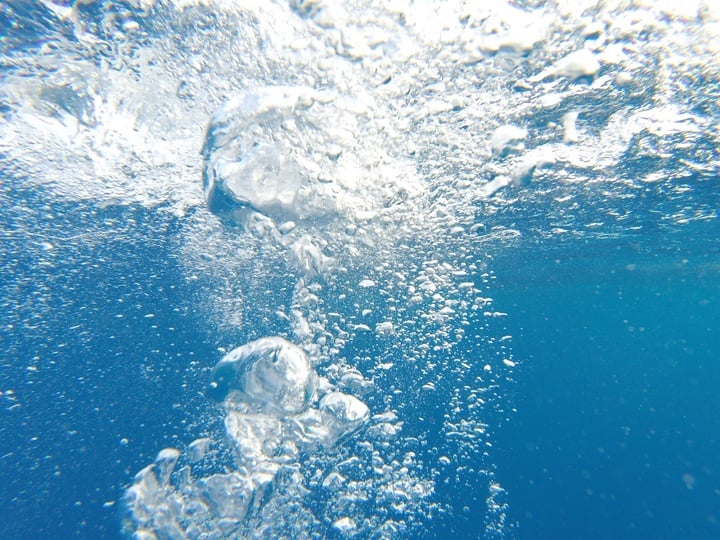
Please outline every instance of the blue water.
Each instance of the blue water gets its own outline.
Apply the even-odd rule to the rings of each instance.
[[[497,281],[496,300],[509,311],[508,327],[515,337],[514,350],[524,361],[514,389],[518,411],[499,437],[502,448],[499,469],[505,472],[505,483],[512,496],[512,513],[521,524],[519,538],[714,538],[719,534],[718,509],[720,474],[717,459],[720,444],[718,340],[717,335],[720,318],[717,225],[701,223],[680,234],[645,238],[642,254],[636,245],[589,245],[586,253],[579,255],[571,275],[558,269],[557,259],[568,255],[549,249],[506,257],[498,263],[506,270],[497,274],[523,278]],[[663,247],[672,240],[676,248]]]
[[[4,193],[14,204],[1,214],[5,233],[2,304],[5,314],[2,330],[2,437],[0,444],[3,489],[0,507],[1,537],[6,538],[119,538],[119,508],[114,502],[121,497],[124,483],[157,451],[158,439],[171,446],[183,433],[183,424],[188,422],[188,409],[178,409],[178,399],[198,402],[198,392],[186,389],[204,384],[203,375],[184,368],[192,361],[208,354],[205,336],[195,332],[186,290],[180,289],[177,269],[170,249],[178,225],[140,208],[102,209],[76,204],[59,204],[44,200],[42,194],[11,190]],[[21,228],[14,226],[20,212],[37,217],[30,231],[24,218]],[[92,237],[107,232],[103,239],[85,242],[68,239],[80,234]],[[45,241],[56,238],[51,252],[39,247],[34,233]],[[167,233],[158,236],[158,226]]]
[[[276,2],[266,11],[225,11],[216,5],[184,10],[162,2],[150,8],[99,2],[69,7],[9,2],[0,8],[0,222],[0,540],[125,538],[149,520],[128,510],[128,490],[163,448],[185,449],[198,437],[211,438],[214,452],[192,469],[195,480],[236,470],[222,422],[231,407],[208,400],[206,390],[213,367],[229,350],[259,338],[280,334],[316,352],[329,343],[322,359],[310,358],[329,391],[341,390],[362,399],[373,414],[396,412],[403,431],[393,438],[375,434],[379,419],[330,448],[303,446],[239,531],[283,530],[288,537],[373,538],[398,526],[392,538],[621,539],[720,538],[720,255],[717,65],[687,60],[712,57],[702,45],[714,16],[655,13],[631,41],[620,23],[588,46],[602,54],[606,44],[620,44],[625,58],[603,57],[600,72],[577,80],[516,85],[597,36],[570,15],[548,8],[557,26],[529,50],[514,44],[470,58],[459,33],[439,47],[403,16],[356,7],[390,36],[382,59],[337,38],[312,4]],[[217,121],[217,156],[235,128],[242,147],[245,123],[278,143],[285,172],[294,173],[295,145],[331,168],[355,151],[359,170],[386,176],[337,196],[358,211],[301,218],[303,210],[261,199],[276,237],[239,219],[233,198],[209,209],[202,188],[202,140],[213,112],[239,90],[276,84],[304,86],[377,96],[349,107],[361,120],[362,144],[343,143],[337,152],[285,135],[332,117],[334,103],[287,122]],[[477,187],[516,171],[537,148],[555,153],[556,161],[528,180],[515,180],[491,196],[479,196]],[[323,485],[339,469],[367,496],[346,510],[361,532],[347,535],[333,510],[348,493]],[[513,123],[528,128],[526,146],[498,157],[485,148],[493,128]],[[561,143],[565,110],[579,112],[579,141]],[[192,492],[196,488],[177,471],[162,495]],[[294,309],[314,325],[310,339],[291,323]],[[302,46],[282,48],[286,33],[314,44],[303,57]],[[408,39],[417,41],[418,53],[395,57]],[[362,375],[342,387],[340,373],[350,367]],[[460,30],[486,28],[469,16],[460,18]],[[149,493],[151,516],[169,511]],[[437,298],[422,291],[429,280],[438,285]],[[617,83],[621,68],[632,73],[632,83]],[[318,297],[301,305],[305,285]],[[414,172],[427,192],[412,192]],[[621,9],[601,14],[607,20],[626,15]],[[303,472],[302,482],[284,475],[289,469]],[[192,511],[174,511],[192,525]],[[302,259],[301,247],[321,248]],[[542,101],[562,93],[558,106]],[[443,109],[444,91],[456,101]],[[312,514],[318,524],[294,521]],[[401,164],[386,172],[382,160]],[[381,218],[360,216],[369,207]]]
[[[496,438],[499,475],[509,493],[511,519],[518,521],[517,538],[714,538],[718,533],[717,501],[720,478],[718,463],[720,416],[717,326],[720,319],[720,247],[715,223],[704,223],[674,238],[677,248],[662,247],[669,238],[658,237],[658,246],[647,241],[641,254],[636,245],[604,242],[575,255],[572,273],[559,270],[558,259],[569,254],[545,245],[495,256],[497,275],[493,289],[496,305],[509,313],[505,323],[521,366],[509,391],[516,409]],[[6,358],[36,358],[37,372],[5,360],[2,365],[3,389],[14,389],[20,408],[5,394],[2,415],[2,538],[119,538],[119,505],[102,506],[121,497],[124,484],[163,446],[172,445],[187,437],[188,408],[175,405],[180,396],[201,406],[205,374],[182,369],[191,360],[216,356],[206,334],[194,332],[196,321],[173,258],[172,239],[180,225],[140,208],[108,209],[52,204],[36,193],[7,192],[28,211],[54,217],[11,241],[25,243],[6,264],[3,303],[23,299],[22,319],[5,322],[2,338]],[[82,245],[57,242],[52,255],[33,254],[31,233],[41,231],[60,237],[83,231],[87,234],[123,222],[102,244],[84,249]],[[468,518],[447,527],[463,537],[475,537],[478,521]],[[14,234],[12,211],[2,213],[4,231]],[[40,302],[52,308],[42,321],[32,321]],[[23,287],[22,293],[7,291],[10,284]],[[154,234],[160,226],[168,236]]]

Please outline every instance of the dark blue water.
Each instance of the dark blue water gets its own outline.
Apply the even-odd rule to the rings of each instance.
[[[155,456],[160,447],[188,442],[184,426],[193,421],[192,410],[201,411],[205,401],[198,392],[205,382],[202,369],[189,369],[198,358],[207,358],[206,334],[197,333],[188,287],[184,286],[175,260],[178,226],[161,211],[130,207],[105,209],[90,205],[49,202],[41,192],[6,187],[2,220],[3,239],[2,304],[0,398],[0,537],[8,539],[67,538],[111,538],[120,536],[119,497],[134,474]],[[52,241],[52,250],[40,244]]]
[[[516,408],[495,439],[498,478],[507,490],[513,533],[519,538],[713,538],[718,536],[720,399],[717,332],[720,321],[720,250],[716,224],[706,221],[657,239],[657,245],[595,240],[580,249],[548,243],[526,251],[517,246],[495,255],[494,305],[509,315],[503,322],[512,336],[514,356],[522,363],[506,391],[508,403]],[[15,204],[2,213],[5,238],[3,285],[2,435],[0,439],[0,536],[7,539],[120,537],[119,498],[135,472],[151,461],[160,447],[182,445],[200,434],[191,413],[209,408],[203,396],[206,369],[188,369],[196,360],[209,367],[217,354],[193,312],[192,287],[183,280],[175,259],[181,223],[156,210],[52,203],[36,192],[5,191]],[[469,539],[480,533],[479,517],[465,516],[456,528],[444,522],[441,529]],[[473,512],[483,512],[484,496],[468,502]],[[81,233],[102,240],[61,241]],[[54,239],[52,251],[40,247],[38,239]]]
[[[695,224],[681,232],[645,239],[644,253],[639,253],[636,245],[600,241],[587,246],[587,252],[562,252],[549,247],[536,252],[507,254],[497,260],[496,304],[509,313],[507,320],[517,358],[523,361],[514,390],[518,412],[499,435],[498,470],[510,495],[512,516],[519,522],[518,537],[531,539],[570,538],[603,539],[636,538],[717,538],[720,534],[720,435],[720,374],[718,333],[720,322],[720,253],[717,224]]]

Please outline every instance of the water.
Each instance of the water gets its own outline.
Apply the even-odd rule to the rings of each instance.
[[[718,535],[717,401],[718,241],[718,10],[710,2],[497,4],[487,7],[460,3],[364,3],[98,2],[74,5],[48,2],[2,5],[0,115],[2,310],[0,528],[2,538],[192,537],[467,538],[712,538]]]
[[[715,497],[719,471],[715,463],[718,447],[715,389],[720,375],[716,365],[717,293],[717,229],[704,224],[680,235],[685,247],[644,257],[625,245],[600,258],[588,254],[575,276],[558,277],[556,261],[533,255],[536,268],[527,276],[533,284],[503,283],[495,295],[497,303],[509,305],[509,327],[514,336],[514,354],[527,360],[515,387],[518,412],[499,437],[503,448],[500,468],[514,471],[504,484],[512,496],[512,509],[529,537],[576,536],[591,538],[651,537],[656,538],[711,538],[717,534]]]

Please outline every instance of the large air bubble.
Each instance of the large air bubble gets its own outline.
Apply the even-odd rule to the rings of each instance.
[[[373,220],[388,207],[418,195],[424,189],[412,164],[390,156],[393,144],[387,140],[387,131],[391,129],[390,120],[379,122],[376,117],[377,105],[369,95],[347,95],[300,86],[259,86],[241,93],[221,106],[214,114],[209,124],[203,149],[203,182],[209,210],[229,221],[251,229],[256,223],[255,213],[267,217],[282,235],[299,225],[326,225],[340,217],[351,222]]]
[[[282,415],[301,413],[314,398],[316,393],[317,377],[302,349],[281,337],[269,337],[248,343],[231,351],[215,366],[208,392],[209,396],[219,401],[229,399],[234,402],[241,401],[260,411],[275,413]]]
[[[203,153],[205,160],[203,177],[208,203],[211,210],[217,213],[233,213],[247,208],[280,220],[303,220],[333,212],[332,193],[320,180],[322,158],[313,155],[312,148],[317,147],[322,134],[302,113],[314,105],[317,100],[317,93],[305,87],[270,87],[247,92],[229,101],[214,114],[209,127]]]

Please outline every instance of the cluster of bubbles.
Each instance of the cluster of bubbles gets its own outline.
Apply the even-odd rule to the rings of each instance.
[[[487,280],[488,275],[466,246],[458,245],[455,265],[431,257],[416,263],[410,255],[419,238],[409,239],[401,211],[388,212],[388,195],[397,205],[408,188],[403,177],[389,177],[384,190],[371,190],[375,177],[359,168],[351,145],[338,146],[332,119],[348,114],[342,100],[304,87],[260,87],[232,99],[212,116],[204,147],[204,186],[209,207],[235,235],[249,235],[269,250],[276,249],[290,270],[275,269],[275,277],[262,273],[268,281],[296,279],[288,306],[270,306],[301,347],[281,337],[263,337],[231,351],[215,366],[207,394],[225,408],[225,439],[233,455],[231,471],[193,478],[191,462],[172,474],[181,455],[177,449],[162,450],[155,463],[139,473],[126,495],[127,528],[140,535],[271,534],[279,536],[334,534],[389,537],[408,534],[434,515],[452,508],[434,501],[435,477],[448,476],[446,482],[462,483],[495,514],[489,526],[503,532],[505,511],[502,486],[490,480],[487,495],[476,484],[490,478],[477,451],[489,425],[479,417],[500,376],[515,363],[505,357],[496,376],[489,360],[461,359],[472,352],[459,349],[468,327],[480,333],[486,322],[504,314],[493,311],[491,299],[482,296],[474,279]],[[408,268],[367,267],[368,275],[351,286],[341,278],[368,248],[408,252]],[[448,441],[442,456],[422,425],[438,414],[444,418],[439,435]],[[400,437],[404,422],[397,414],[414,416],[411,436]],[[205,438],[188,446],[187,455],[194,456],[209,444]],[[365,396],[381,409],[374,415],[358,396]],[[377,227],[397,234],[381,243]],[[437,464],[422,472],[428,453]],[[417,192],[403,210],[420,203]],[[439,471],[457,465],[454,473]],[[437,395],[448,396],[445,404]]]
[[[504,316],[482,292],[492,278],[483,259],[485,243],[512,241],[526,231],[478,222],[520,198],[554,199],[560,207],[574,204],[598,173],[634,158],[648,136],[675,145],[696,137],[697,117],[690,121],[672,106],[656,105],[653,113],[632,111],[641,84],[650,77],[656,93],[670,92],[661,73],[636,68],[645,53],[617,46],[635,25],[665,32],[651,11],[636,10],[633,18],[610,25],[584,16],[581,8],[558,6],[564,18],[556,21],[548,9],[479,11],[463,5],[424,13],[389,7],[364,11],[365,19],[355,21],[346,8],[317,2],[290,5],[300,19],[293,20],[276,5],[247,11],[253,24],[284,21],[300,42],[275,40],[278,56],[306,66],[310,75],[285,82],[262,81],[226,100],[213,112],[202,149],[204,198],[225,229],[252,239],[235,253],[226,241],[222,272],[256,278],[268,289],[281,281],[288,290],[284,299],[264,300],[245,287],[239,325],[256,320],[255,332],[288,334],[299,347],[277,338],[263,338],[234,350],[216,366],[208,394],[223,402],[227,445],[233,450],[233,471],[194,479],[187,464],[168,483],[169,473],[178,452],[162,452],[153,468],[142,471],[128,492],[131,530],[159,532],[167,517],[185,533],[234,534],[398,536],[432,517],[483,504],[486,536],[504,536],[510,529],[504,490],[495,477],[489,456],[493,419],[511,414],[500,390],[516,364],[508,348],[510,336],[497,337],[496,321]],[[614,201],[628,195],[624,179],[610,176],[605,206],[551,217],[564,225],[542,230],[544,234],[583,233],[602,216],[623,221]],[[504,104],[516,113],[497,122],[487,118],[497,92],[467,93],[482,78],[512,86]],[[569,32],[568,43],[537,50],[552,32]],[[649,186],[666,162],[642,167]],[[432,51],[436,58],[428,68],[410,59]],[[700,156],[688,156],[690,167],[703,167]],[[436,27],[422,20],[430,15],[445,22]],[[615,112],[593,103],[615,100]],[[648,113],[665,120],[648,124]],[[199,261],[193,247],[188,260]],[[464,20],[456,36],[450,30]]]
[[[137,538],[174,538],[261,534],[277,537],[291,534],[286,523],[277,520],[278,510],[286,517],[301,521],[303,534],[327,534],[327,528],[346,533],[379,526],[370,519],[358,524],[355,507],[364,503],[364,495],[357,482],[347,478],[362,470],[347,458],[317,479],[328,500],[321,520],[292,511],[308,492],[301,465],[301,454],[317,454],[331,449],[371,422],[369,408],[354,396],[338,391],[316,373],[302,349],[280,337],[269,337],[248,343],[230,352],[216,366],[207,392],[210,397],[221,402],[225,410],[226,436],[234,457],[233,470],[197,478],[193,476],[192,465],[205,457],[211,442],[208,438],[197,439],[186,448],[183,468],[173,474],[181,453],[178,449],[166,448],[159,453],[155,462],[138,473],[124,498],[130,519],[127,524]],[[372,419],[373,428],[391,436],[399,429],[391,414]],[[376,451],[373,456],[373,467],[382,468],[384,462]],[[389,492],[385,496],[387,504],[399,504],[398,497]],[[427,486],[415,484],[420,496]],[[400,475],[395,481],[410,481]]]

